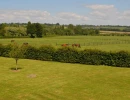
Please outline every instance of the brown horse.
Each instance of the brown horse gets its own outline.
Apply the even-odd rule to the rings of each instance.
[[[27,46],[29,44],[27,42],[22,44],[25,45]]]
[[[70,45],[68,44],[63,44],[60,46],[64,47],[68,47]]]
[[[80,44],[72,44],[72,47],[76,47],[81,48]]]
[[[15,40],[11,40],[11,43],[15,42]]]

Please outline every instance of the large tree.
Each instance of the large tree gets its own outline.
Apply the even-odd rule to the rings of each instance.
[[[41,24],[39,23],[35,23],[36,35],[38,37],[42,37],[43,32],[43,28]]]
[[[31,38],[34,38],[35,36],[40,37],[42,37],[43,32],[43,28],[41,24],[39,23],[34,23],[28,22],[27,27],[27,34],[30,35]]]
[[[34,24],[33,24],[29,21],[27,25],[27,34],[30,35],[31,38],[34,38],[35,37],[36,29]]]

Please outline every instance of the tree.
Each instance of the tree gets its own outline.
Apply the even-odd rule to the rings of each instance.
[[[74,30],[74,25],[73,24],[69,24],[68,27],[68,29]]]
[[[0,24],[0,35],[3,36],[4,36],[6,31],[5,30],[6,24]]]
[[[74,30],[75,34],[79,34],[82,35],[82,27],[79,25],[77,25]]]
[[[17,64],[19,59],[23,57],[24,55],[24,53],[20,47],[15,43],[13,44],[12,45],[12,50],[10,52],[10,57],[15,59],[16,63],[16,69],[15,67],[16,71],[18,68]]]
[[[95,31],[96,36],[97,35],[101,32],[97,29]]]
[[[34,24],[33,24],[29,21],[27,25],[27,34],[29,35],[30,33],[30,37],[32,38],[36,37],[33,35],[35,35],[36,29]]]
[[[36,35],[38,37],[42,37],[43,32],[43,28],[41,24],[39,23],[35,23]]]

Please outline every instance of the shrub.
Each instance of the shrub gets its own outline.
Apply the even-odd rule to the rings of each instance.
[[[25,58],[27,59],[31,59],[38,60],[38,49],[35,47],[29,46],[29,45],[23,48],[25,49],[22,50],[26,49],[24,55]]]
[[[69,63],[78,63],[79,61],[79,54],[77,50],[78,49],[67,47],[62,47],[64,48],[59,48],[55,53],[53,56],[53,60],[56,61],[64,62]]]
[[[54,52],[55,52],[55,48],[51,46],[45,45],[41,46],[38,50],[38,58],[39,60],[50,61],[52,60]]]
[[[120,51],[116,53],[113,53],[112,55],[112,59],[114,64],[113,65],[113,66],[120,67],[130,67],[130,54],[128,52],[124,51]]]
[[[0,45],[0,56],[7,57],[9,57],[9,52],[10,52],[12,48],[11,44],[7,45]]]
[[[101,57],[102,59],[102,52],[98,50],[94,50],[88,49],[89,50],[84,50],[80,52],[80,63],[84,64],[95,65],[100,65],[102,61]]]

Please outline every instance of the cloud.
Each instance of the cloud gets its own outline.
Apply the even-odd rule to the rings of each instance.
[[[97,4],[95,5],[87,5],[84,7],[90,8],[94,10],[103,10],[114,9],[114,5],[101,5]]]
[[[91,9],[93,10],[89,13],[91,18],[95,19],[106,20],[111,20],[116,19],[116,18],[119,14],[118,10],[116,9],[114,5],[101,5],[97,4],[95,5],[88,5],[84,6],[90,9]]]
[[[74,24],[78,24],[85,21],[88,21],[89,19],[88,17],[74,13],[67,12],[63,12],[56,14],[52,16],[49,12],[45,11],[35,10],[0,10],[0,18],[1,22],[7,22],[5,23],[16,22],[25,22],[25,23],[29,21],[33,22],[48,23],[56,23],[58,22],[64,24],[70,24],[70,23]]]
[[[120,20],[130,20],[130,10],[126,10],[128,11],[124,11],[118,18]]]
[[[105,19],[103,20],[108,19],[107,13],[106,15],[105,13],[98,11],[94,11],[89,14],[93,16],[94,16],[99,19]]]
[[[98,25],[105,24],[109,25],[107,24],[118,25],[130,25],[129,21],[127,20],[130,20],[130,10],[123,11],[119,11],[114,5],[101,5],[97,4],[95,5],[86,5],[84,9],[85,10],[86,8],[90,9],[90,11],[84,15],[79,15],[81,14],[70,12],[66,12],[56,13],[52,15],[51,14],[51,13],[47,11],[35,10],[0,10],[0,23],[4,22],[8,23],[13,22],[22,22],[27,23],[29,21],[33,22],[46,23],[52,23],[69,24],[93,24]]]
[[[116,5],[103,5],[97,4],[94,4],[90,5],[85,5],[85,7],[90,9],[90,11],[88,15],[90,19],[91,17],[91,22],[89,21],[87,22],[94,24],[98,24],[102,25],[100,24],[107,25],[130,25],[129,21],[127,20],[130,20],[130,10],[122,11],[121,11],[114,6]]]
[[[80,15],[74,13],[66,12],[61,12],[63,13],[60,13],[59,12],[58,17],[65,20],[75,20],[88,21],[90,19],[88,17]]]
[[[5,22],[24,22],[31,21],[35,22],[47,19],[51,18],[50,17],[50,13],[46,11],[31,10],[7,10],[9,11],[5,10],[0,10],[0,20],[4,21]]]

